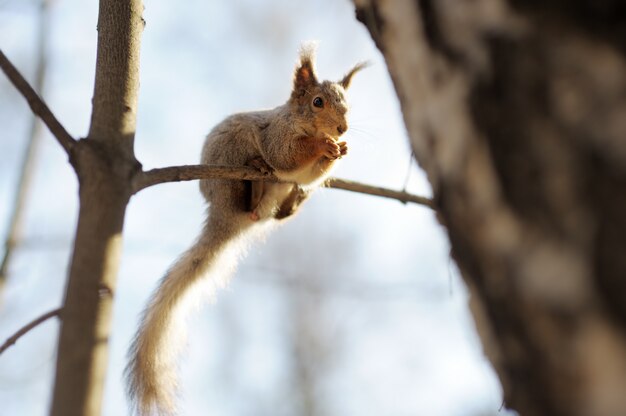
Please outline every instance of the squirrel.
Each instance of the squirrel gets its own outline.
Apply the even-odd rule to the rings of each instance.
[[[339,82],[319,81],[315,69],[315,43],[302,45],[294,75],[292,91],[287,103],[270,110],[241,113],[230,116],[214,127],[207,137],[202,152],[201,163],[211,165],[252,166],[267,174],[274,174],[281,182],[216,179],[200,181],[200,189],[209,206],[204,226],[194,245],[181,255],[164,276],[143,313],[140,326],[129,350],[129,361],[125,370],[131,402],[139,415],[175,415],[175,395],[177,390],[176,359],[184,342],[184,319],[206,291],[212,296],[216,289],[225,285],[245,247],[246,243],[272,224],[281,222],[295,213],[301,204],[328,176],[335,162],[347,153],[347,143],[337,139],[348,130],[346,92],[354,75],[366,66],[367,62],[357,63]]]

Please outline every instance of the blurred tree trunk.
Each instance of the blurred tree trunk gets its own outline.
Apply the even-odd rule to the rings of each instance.
[[[618,0],[557,1],[485,0],[461,1],[447,0],[355,0],[357,18],[365,24],[384,55],[399,97],[415,155],[431,181],[439,218],[447,228],[453,253],[471,293],[471,305],[484,346],[503,384],[506,405],[525,415],[583,415],[606,416],[626,414],[626,5]]]
[[[36,164],[36,157],[41,138],[41,122],[34,113],[31,119],[25,152],[22,160],[14,199],[11,204],[9,225],[4,245],[5,249],[0,265],[0,307],[3,300],[5,286],[7,282],[12,255],[22,236],[26,203],[29,195]],[[49,30],[50,25],[49,0],[41,0],[37,14],[37,22],[38,30],[36,43],[34,91],[43,96],[47,62]]]
[[[140,38],[143,27],[141,0],[120,1],[116,0],[101,0],[99,8],[96,74],[90,130],[87,138],[78,142],[71,148],[70,159],[78,176],[80,187],[79,196],[80,204],[79,217],[62,317],[52,409],[52,416],[100,415],[102,398],[108,358],[108,342],[113,298],[121,248],[122,231],[126,207],[132,193],[131,179],[141,169],[133,153],[138,88]]]

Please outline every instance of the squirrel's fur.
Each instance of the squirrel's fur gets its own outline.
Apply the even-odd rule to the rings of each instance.
[[[347,152],[346,142],[337,142],[338,137],[347,130],[347,106],[344,95],[353,75],[365,66],[358,63],[340,82],[318,81],[314,65],[314,44],[301,48],[299,62],[295,71],[291,96],[285,104],[271,110],[236,114],[225,119],[210,132],[204,145],[201,160],[202,164],[238,166],[250,165],[273,173],[280,179],[293,182],[251,182],[230,180],[204,180],[200,182],[200,190],[209,204],[208,215],[201,233],[194,245],[183,254],[167,272],[144,312],[140,326],[129,352],[129,360],[126,371],[130,399],[139,415],[170,415],[175,413],[176,375],[176,358],[184,342],[184,320],[188,312],[208,289],[210,294],[227,282],[246,241],[277,220],[292,215],[311,190],[326,179],[335,161]]]

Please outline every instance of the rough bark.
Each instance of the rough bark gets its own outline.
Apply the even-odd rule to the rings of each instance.
[[[451,0],[355,0],[358,19],[364,23],[383,53],[398,94],[416,158],[427,173],[435,194],[434,202],[440,218],[448,230],[454,257],[472,294],[472,308],[483,343],[503,385],[506,405],[519,411],[521,415],[618,415],[626,412],[626,102],[626,7],[619,1],[560,1],[478,0],[462,2]]]
[[[140,169],[133,152],[138,86],[140,37],[143,26],[141,0],[122,1],[112,0],[101,0],[98,25],[98,46],[92,118],[88,137],[74,145],[70,154],[70,159],[78,175],[80,187],[79,196],[80,210],[62,318],[52,410],[54,416],[98,415],[101,411],[102,396],[107,364],[107,357],[112,305],[121,248],[122,232],[126,207],[132,193],[132,178]]]
[[[143,3],[139,0],[114,1],[102,0],[99,3],[97,60],[92,114],[88,138],[115,149],[116,155],[122,155],[135,164],[135,159],[133,146],[134,142],[139,84],[139,51],[141,36],[145,23],[142,17]]]

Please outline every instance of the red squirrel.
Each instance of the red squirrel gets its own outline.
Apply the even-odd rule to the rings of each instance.
[[[302,47],[295,71],[291,95],[286,103],[271,110],[242,113],[227,117],[208,134],[202,152],[201,163],[210,165],[251,166],[271,173],[284,182],[252,182],[216,179],[200,181],[200,190],[209,205],[208,214],[201,233],[194,244],[171,266],[157,288],[143,314],[140,325],[129,352],[129,360],[126,370],[129,396],[139,415],[169,415],[175,413],[175,395],[177,387],[176,360],[184,342],[184,318],[207,290],[212,294],[217,288],[226,284],[247,241],[254,238],[263,228],[291,216],[314,189],[326,179],[336,160],[347,154],[347,144],[337,139],[348,130],[346,93],[354,74],[365,67],[365,63],[356,64],[339,82],[317,80],[314,62],[315,45],[309,44]]]

